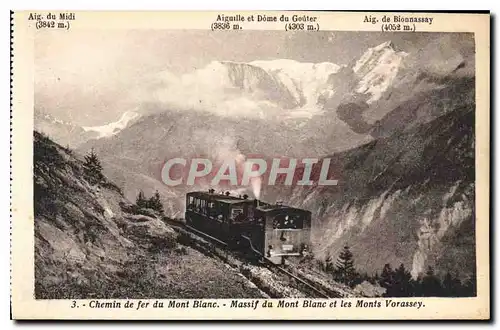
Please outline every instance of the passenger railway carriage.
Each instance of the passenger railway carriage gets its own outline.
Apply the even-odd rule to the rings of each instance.
[[[196,229],[225,242],[231,247],[237,247],[249,250],[258,256],[265,257],[275,263],[280,263],[287,257],[300,257],[307,253],[310,240],[311,212],[278,204],[268,204],[255,199],[250,199],[246,196],[240,197],[216,193],[212,189],[207,192],[191,192],[186,195],[186,211],[185,215],[186,223]]]

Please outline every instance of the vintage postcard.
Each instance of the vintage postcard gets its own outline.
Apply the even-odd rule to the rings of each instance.
[[[490,129],[490,13],[332,12],[100,12],[46,11],[12,12],[12,197],[11,302],[13,319],[74,319],[249,320],[490,319],[489,189]]]

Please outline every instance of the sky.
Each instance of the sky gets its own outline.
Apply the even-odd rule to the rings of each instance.
[[[395,49],[411,53],[419,51],[427,45],[434,43],[438,50],[443,43],[443,51],[461,52],[465,57],[474,53],[474,41],[471,36],[462,34],[420,33],[338,32],[327,31],[312,33],[302,32],[292,33],[284,31],[226,31],[216,33],[198,30],[145,30],[114,31],[110,30],[62,31],[40,30],[35,39],[35,109],[50,113],[60,119],[87,126],[104,124],[118,119],[124,111],[134,110],[139,105],[130,96],[148,84],[158,73],[166,71],[179,75],[202,68],[212,61],[229,61],[248,62],[256,60],[291,59],[303,62],[331,62],[341,65],[357,60],[366,50],[388,40],[394,41]]]

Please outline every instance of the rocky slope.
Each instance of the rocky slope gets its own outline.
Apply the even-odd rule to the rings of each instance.
[[[307,189],[298,187],[285,191],[268,187],[263,191],[264,199],[283,199],[294,205],[311,210],[315,221],[313,228],[315,255],[321,259],[329,255],[336,255],[345,244],[350,245],[356,259],[358,268],[373,272],[380,271],[386,262],[396,266],[403,262],[411,270],[414,278],[423,272],[429,264],[439,271],[456,273],[465,278],[473,272],[475,267],[474,203],[475,199],[474,144],[474,106],[466,104],[452,112],[441,116],[431,122],[414,127],[386,138],[381,138],[357,148],[332,155],[340,185],[333,187],[315,187]]]
[[[130,204],[115,185],[106,179],[94,184],[85,173],[83,163],[68,149],[62,148],[45,136],[34,132],[35,267],[35,294],[38,299],[117,298],[179,298],[262,297],[261,292],[234,270],[225,267],[221,261],[207,257],[195,250],[177,243],[177,234],[153,212],[143,215],[130,213]]]

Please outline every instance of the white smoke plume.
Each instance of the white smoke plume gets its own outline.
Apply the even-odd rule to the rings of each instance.
[[[238,149],[236,141],[232,134],[228,134],[217,139],[216,147],[212,152],[212,163],[221,164],[225,162],[235,162],[237,175],[241,179],[243,172],[251,170],[252,163],[247,162],[247,157]],[[245,187],[241,186],[228,190],[231,195],[241,195],[251,191],[256,199],[260,198],[262,183],[262,178],[260,177],[252,177],[249,182],[249,186]]]
[[[250,182],[252,189],[252,191],[256,199],[260,199],[260,196],[262,184],[262,179],[259,177],[254,177]]]

